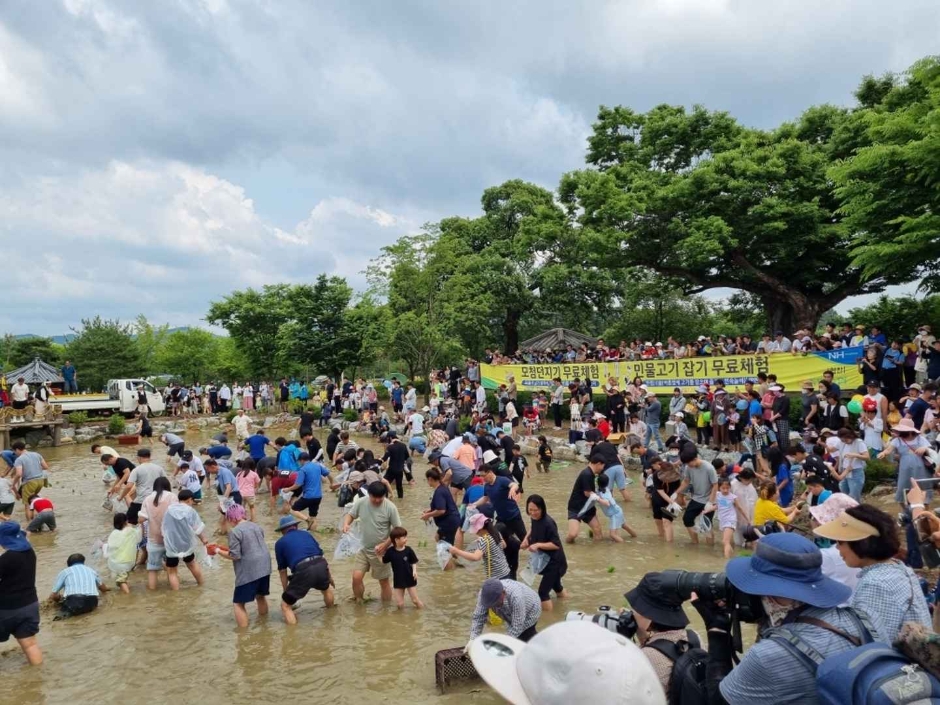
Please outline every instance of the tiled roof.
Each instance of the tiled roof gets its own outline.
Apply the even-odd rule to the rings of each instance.
[[[44,362],[38,357],[31,362],[24,366],[6,373],[5,377],[8,385],[15,384],[19,377],[24,377],[27,384],[41,384],[43,381],[55,384],[59,384],[64,381],[58,369]]]

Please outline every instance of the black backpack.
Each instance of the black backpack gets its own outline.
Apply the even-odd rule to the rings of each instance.
[[[653,640],[643,646],[652,648],[673,661],[673,667],[666,699],[672,705],[703,705],[707,703],[706,672],[708,653],[702,648],[698,636],[691,630],[687,630],[687,639],[675,643],[665,639]]]

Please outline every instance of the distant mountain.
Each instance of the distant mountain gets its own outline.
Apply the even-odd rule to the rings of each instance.
[[[43,336],[32,334],[24,334],[14,335],[15,339],[48,338],[54,343],[60,345],[66,345],[77,336],[73,333],[63,335]],[[179,331],[186,331],[191,328],[188,326],[182,326],[168,329],[167,333],[173,333]]]

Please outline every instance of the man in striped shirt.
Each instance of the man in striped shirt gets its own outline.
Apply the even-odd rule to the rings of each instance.
[[[76,553],[67,558],[67,568],[60,572],[55,582],[50,599],[56,602],[61,602],[61,606],[67,616],[74,616],[90,612],[98,607],[98,593],[110,590],[101,580],[96,571],[84,565],[85,557],[81,554]]]
[[[535,628],[542,611],[541,602],[538,593],[522,583],[509,579],[490,578],[483,582],[472,618],[470,639],[478,638],[486,624],[490,609],[507,624],[506,634],[527,643],[537,633]]]

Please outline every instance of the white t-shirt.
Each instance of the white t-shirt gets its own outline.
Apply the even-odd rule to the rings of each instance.
[[[218,395],[220,399],[227,400],[231,399],[232,395],[230,388],[227,385],[222,387],[219,391]]]
[[[424,416],[419,413],[415,413],[410,416],[409,422],[411,425],[411,431],[412,435],[423,435],[424,431],[423,425],[424,423]]]
[[[11,388],[11,397],[13,401],[20,402],[27,401],[29,394],[29,389],[28,385],[16,383]]]
[[[883,441],[882,434],[884,427],[884,422],[880,419],[876,417],[869,422],[864,424],[860,421],[859,428],[863,433],[865,445],[869,448],[874,449],[879,451],[883,450]]]
[[[179,481],[179,485],[183,488],[195,493],[201,489],[201,483],[198,474],[191,467],[181,475]]]
[[[236,435],[240,438],[247,437],[250,420],[247,414],[233,417],[233,424],[236,431]]]
[[[753,520],[754,507],[758,498],[758,494],[752,480],[751,484],[745,484],[734,478],[731,483],[731,489],[733,494],[737,497],[740,504],[751,521]]]
[[[0,477],[0,504],[12,504],[16,502],[16,497],[12,490],[12,484],[10,479],[6,477]]]

